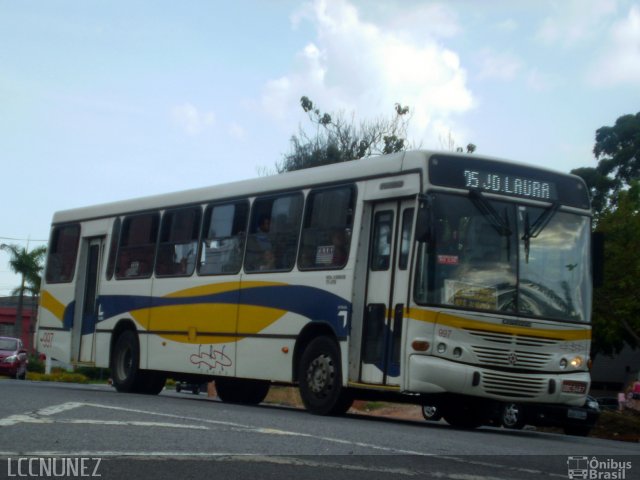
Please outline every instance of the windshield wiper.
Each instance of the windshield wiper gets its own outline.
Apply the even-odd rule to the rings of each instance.
[[[469,196],[474,205],[483,215],[491,226],[497,231],[500,236],[511,236],[512,232],[508,225],[508,221],[502,218],[480,191],[474,190],[469,190]]]
[[[530,244],[530,238],[536,238],[544,229],[560,207],[560,203],[556,202],[545,209],[532,225],[530,225],[528,210],[525,212],[524,221],[525,234],[521,237],[524,242],[526,262],[527,264],[529,260]]]

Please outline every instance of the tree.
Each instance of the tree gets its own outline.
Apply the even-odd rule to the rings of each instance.
[[[617,119],[614,126],[603,126],[596,131],[593,152],[598,162],[598,166],[581,168],[571,171],[583,178],[590,189],[594,211],[598,215],[611,206],[615,206],[617,202],[619,193],[630,186],[630,183],[640,178],[640,112],[635,115],[631,114],[623,115]]]
[[[41,279],[40,274],[42,267],[42,263],[46,251],[46,247],[42,246],[29,251],[24,247],[13,245],[1,244],[0,249],[7,251],[10,256],[9,265],[12,271],[21,276],[21,284],[11,293],[18,296],[18,304],[16,314],[16,322],[14,328],[14,335],[17,339],[22,337],[22,328],[24,297],[25,292],[30,292],[33,296],[39,293]]]
[[[630,114],[619,117],[613,126],[603,126],[596,131],[593,152],[598,162],[596,167],[584,167],[571,171],[584,179],[591,193],[595,230],[605,234],[604,286],[594,289],[592,353],[617,353],[627,344],[633,347],[640,346],[640,301],[637,293],[640,286],[640,258],[636,254],[640,249],[640,112],[634,115]]]
[[[391,119],[381,118],[371,121],[363,121],[357,128],[353,120],[347,121],[342,114],[333,115],[320,111],[308,97],[303,96],[300,101],[302,109],[307,113],[310,121],[315,127],[315,133],[310,136],[301,126],[298,135],[292,135],[291,142],[292,151],[284,156],[284,160],[275,167],[279,173],[352,160],[372,155],[393,153],[406,150],[408,146],[406,135],[409,119],[409,107],[396,103],[394,108],[395,114]]]
[[[628,190],[619,192],[618,197],[617,208],[608,210],[601,214],[597,229],[605,234],[604,285],[595,290],[593,324],[594,333],[593,340],[593,353],[617,354],[626,343],[632,347],[640,346],[640,282],[640,245],[640,181],[634,181]]]

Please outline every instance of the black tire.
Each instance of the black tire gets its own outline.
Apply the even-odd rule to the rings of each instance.
[[[322,415],[342,415],[349,409],[353,402],[352,394],[342,386],[342,377],[339,347],[333,339],[325,336],[315,338],[309,343],[302,354],[298,368],[298,377],[300,394],[306,409],[315,414]]]
[[[443,406],[443,417],[452,427],[460,429],[474,429],[483,424],[481,414],[474,405],[461,401],[455,401]]]
[[[218,397],[224,402],[229,403],[234,403],[250,405],[256,405],[262,402],[266,397],[269,391],[270,385],[268,381],[248,379],[231,378],[227,377],[223,377],[215,379],[215,386]]]
[[[158,372],[148,371],[140,371],[139,369],[134,392],[137,393],[152,395],[157,395],[163,390],[166,382],[166,377]]]
[[[512,429],[522,429],[525,424],[525,417],[524,410],[522,406],[514,403],[510,403],[505,405],[501,413],[500,419],[501,423],[505,428]]]
[[[139,345],[137,336],[135,332],[131,330],[125,330],[117,337],[114,347],[111,359],[111,366],[113,385],[118,392],[134,392],[139,371]]]
[[[440,410],[437,406],[431,405],[422,405],[422,414],[426,421],[439,421],[442,417]]]
[[[132,330],[124,330],[116,340],[111,359],[111,368],[113,385],[118,392],[147,394],[152,395],[156,395],[161,392],[165,385],[166,377],[158,372],[140,370],[139,365],[140,354],[138,338],[136,332]]]

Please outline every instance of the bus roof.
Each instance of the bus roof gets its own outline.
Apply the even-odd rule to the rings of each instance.
[[[322,185],[326,185],[396,174],[408,171],[423,171],[427,166],[427,159],[432,155],[443,155],[469,158],[480,158],[507,164],[525,165],[499,158],[440,151],[416,150],[386,155],[374,156],[356,160],[306,169],[269,176],[163,194],[136,198],[55,212],[52,224],[58,224],[113,216],[183,205],[197,204],[212,201],[236,198]],[[533,166],[537,169],[562,175],[573,176],[548,169]]]

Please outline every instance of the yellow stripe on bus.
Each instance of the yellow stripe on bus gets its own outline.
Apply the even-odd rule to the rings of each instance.
[[[245,282],[235,281],[216,284],[210,284],[199,286],[177,291],[164,296],[164,298],[183,298],[213,295],[233,291],[237,291],[239,295],[241,291],[240,286],[244,289],[259,287],[278,286],[287,285],[283,283],[273,282],[260,282],[256,281],[250,282]]]
[[[47,291],[43,290],[40,297],[40,303],[41,307],[51,312],[54,316],[54,317],[63,322],[64,317],[65,305],[63,304]]]
[[[266,307],[248,305],[224,304],[191,304],[156,307],[130,312],[138,324],[163,338],[182,343],[222,343],[239,341],[243,338],[243,334],[257,334],[271,325],[287,313],[283,310]],[[189,329],[195,333],[195,337],[188,334]],[[217,336],[211,332],[226,334]],[[242,334],[236,335],[237,331]]]
[[[405,309],[405,314],[412,319],[429,323],[435,323],[455,328],[468,329],[487,332],[494,332],[528,336],[566,341],[587,340],[591,340],[591,331],[589,328],[579,329],[550,329],[532,328],[513,325],[496,324],[483,321],[464,318],[435,311],[412,308],[410,309]]]

